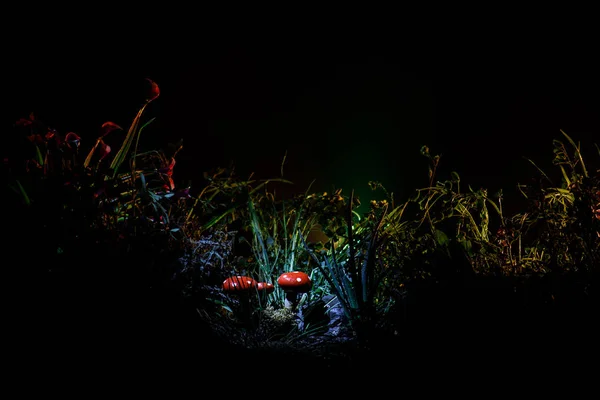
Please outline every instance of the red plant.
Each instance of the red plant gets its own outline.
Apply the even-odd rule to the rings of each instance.
[[[148,78],[145,79],[150,83],[150,88],[147,100],[146,100],[148,103],[154,100],[159,97],[160,93],[160,89],[159,87],[155,82]]]

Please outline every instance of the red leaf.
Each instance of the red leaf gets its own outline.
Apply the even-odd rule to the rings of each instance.
[[[103,137],[115,130],[122,130],[122,128],[118,125],[110,121],[106,121],[108,122],[103,123],[101,127],[101,137]]]
[[[154,100],[159,97],[160,93],[160,89],[158,85],[155,82],[148,78],[145,79],[150,83],[150,90],[149,95],[147,101],[150,102]]]

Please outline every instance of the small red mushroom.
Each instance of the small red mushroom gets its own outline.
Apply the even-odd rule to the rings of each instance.
[[[245,323],[249,325],[251,322],[251,314],[250,293],[257,289],[257,281],[250,277],[238,275],[225,279],[222,285],[222,290],[233,295],[239,296],[240,304],[242,308],[242,317]]]
[[[272,283],[264,282],[258,282],[257,285],[257,289],[259,292],[263,292],[268,294],[273,292],[274,290],[275,289],[273,284]]]
[[[262,302],[266,302],[269,294],[273,292],[275,289],[274,285],[272,283],[264,282],[258,282],[257,284],[257,288],[259,299]]]
[[[223,283],[222,287],[224,291],[229,292],[246,292],[252,289],[257,287],[257,283],[252,277],[243,276],[237,275],[239,276],[233,276],[226,279]]]
[[[285,307],[291,309],[295,309],[298,299],[298,294],[309,292],[313,284],[310,278],[306,273],[299,271],[289,271],[291,272],[286,272],[280,275],[276,283],[283,289],[286,294]]]

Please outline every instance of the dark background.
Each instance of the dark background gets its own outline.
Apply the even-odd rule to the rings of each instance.
[[[289,151],[285,173],[301,191],[314,178],[321,189],[351,185],[368,194],[363,185],[367,179],[379,179],[400,195],[427,184],[427,165],[419,155],[419,148],[426,143],[434,154],[442,153],[442,178],[455,169],[471,186],[509,189],[535,172],[522,156],[529,157],[548,167],[552,156],[552,139],[561,139],[560,128],[583,143],[584,157],[598,163],[598,156],[591,144],[599,141],[599,91],[595,21],[584,21],[586,15],[597,15],[580,8],[570,17],[562,5],[557,19],[548,17],[548,7],[538,7],[530,13],[509,7],[457,9],[451,14],[429,4],[423,13],[380,11],[370,23],[392,29],[408,26],[404,32],[384,36],[363,18],[349,19],[337,12],[330,19],[348,21],[348,30],[334,25],[324,17],[333,35],[316,32],[313,19],[302,19],[295,30],[302,39],[310,33],[311,41],[279,39],[266,45],[257,37],[245,38],[262,26],[255,16],[243,16],[251,26],[232,32],[233,40],[223,40],[224,34],[234,30],[230,9],[220,15],[179,7],[171,19],[164,15],[165,5],[145,7],[154,15],[140,15],[141,7],[132,7],[137,13],[122,19],[124,7],[105,4],[87,8],[49,6],[58,13],[41,12],[38,20],[32,20],[34,6],[28,3],[25,10],[6,12],[2,26],[1,95],[2,157],[13,154],[12,123],[31,112],[62,133],[76,131],[91,146],[101,124],[109,119],[127,128],[142,102],[146,76],[158,82],[162,92],[145,116],[158,118],[144,133],[142,144],[150,149],[183,138],[185,147],[178,157],[174,179],[198,185],[203,171],[235,161],[241,177],[253,171],[267,177],[278,175],[282,155]],[[64,330],[49,318],[40,318],[40,302],[30,309],[20,303],[34,292],[26,279],[21,286],[5,278],[8,315],[23,314],[11,324],[7,341],[16,350],[11,372],[24,376],[73,378],[97,376],[96,356],[128,330],[111,323],[102,327],[111,334],[91,341],[74,317]],[[124,362],[119,350],[148,336],[144,332],[99,357],[125,370],[128,382],[132,376],[131,363]],[[165,365],[181,374],[181,360],[155,367],[161,378],[151,383],[164,382]],[[271,18],[286,26],[301,7],[291,12],[278,12]],[[101,324],[111,319],[84,310],[85,318]],[[547,348],[521,335],[537,351],[556,348],[554,342]],[[190,381],[196,384],[207,385],[204,370]],[[270,38],[283,36],[280,29],[266,27]],[[87,306],[70,289],[63,296]],[[27,257],[36,246],[23,237]],[[216,15],[227,21],[204,28]],[[459,354],[446,360],[465,356],[453,340],[451,347]],[[563,354],[587,354],[567,347]],[[56,359],[75,367],[57,368]],[[86,292],[87,287],[78,283],[76,293]],[[46,337],[50,329],[52,338],[61,336],[57,344]],[[194,36],[176,29],[184,24]],[[490,354],[487,345],[480,353],[485,357]],[[131,312],[153,308],[145,304]],[[390,21],[381,21],[381,14],[388,14]],[[39,358],[49,352],[41,366]],[[527,28],[519,32],[519,21]]]
[[[527,65],[486,57],[443,69],[423,69],[409,57],[372,47],[350,53],[327,46],[286,48],[236,45],[197,49],[193,56],[155,55],[128,62],[105,55],[69,57],[69,53],[10,60],[4,73],[3,130],[11,136],[11,123],[33,111],[39,119],[64,134],[72,130],[83,138],[82,147],[91,146],[103,121],[112,121],[127,129],[144,99],[148,77],[159,85],[162,95],[147,109],[144,119],[157,118],[144,132],[141,142],[144,149],[167,148],[168,144],[183,138],[184,149],[178,155],[174,178],[179,186],[201,187],[203,172],[233,165],[239,177],[278,178],[283,157],[287,154],[283,175],[295,185],[278,187],[280,194],[303,192],[314,179],[312,191],[329,191],[341,187],[348,195],[353,188],[363,201],[376,196],[367,187],[368,180],[380,181],[401,200],[418,187],[427,186],[427,162],[420,154],[420,146],[427,145],[433,154],[443,155],[439,179],[445,179],[452,170],[459,172],[465,185],[505,191],[511,197],[517,183],[524,183],[537,172],[523,157],[532,159],[548,172],[552,172],[552,139],[562,139],[561,129],[583,145],[584,159],[597,165],[598,155],[594,147],[600,132],[598,81],[569,72],[539,70]],[[434,56],[424,64],[437,62]]]

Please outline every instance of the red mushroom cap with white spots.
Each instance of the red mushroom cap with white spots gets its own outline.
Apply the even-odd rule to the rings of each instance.
[[[264,282],[258,282],[257,285],[257,290],[259,291],[263,291],[266,293],[270,293],[274,291],[274,286],[272,283]]]
[[[290,272],[286,272],[280,275],[277,281],[277,283],[284,291],[288,292],[292,292],[303,293],[307,292],[311,289],[312,283],[310,277],[306,273],[299,271],[292,271]]]
[[[253,288],[257,288],[257,282],[253,278],[246,276],[241,276],[233,276],[226,279],[223,283],[222,287],[224,291],[231,292],[248,291]]]

